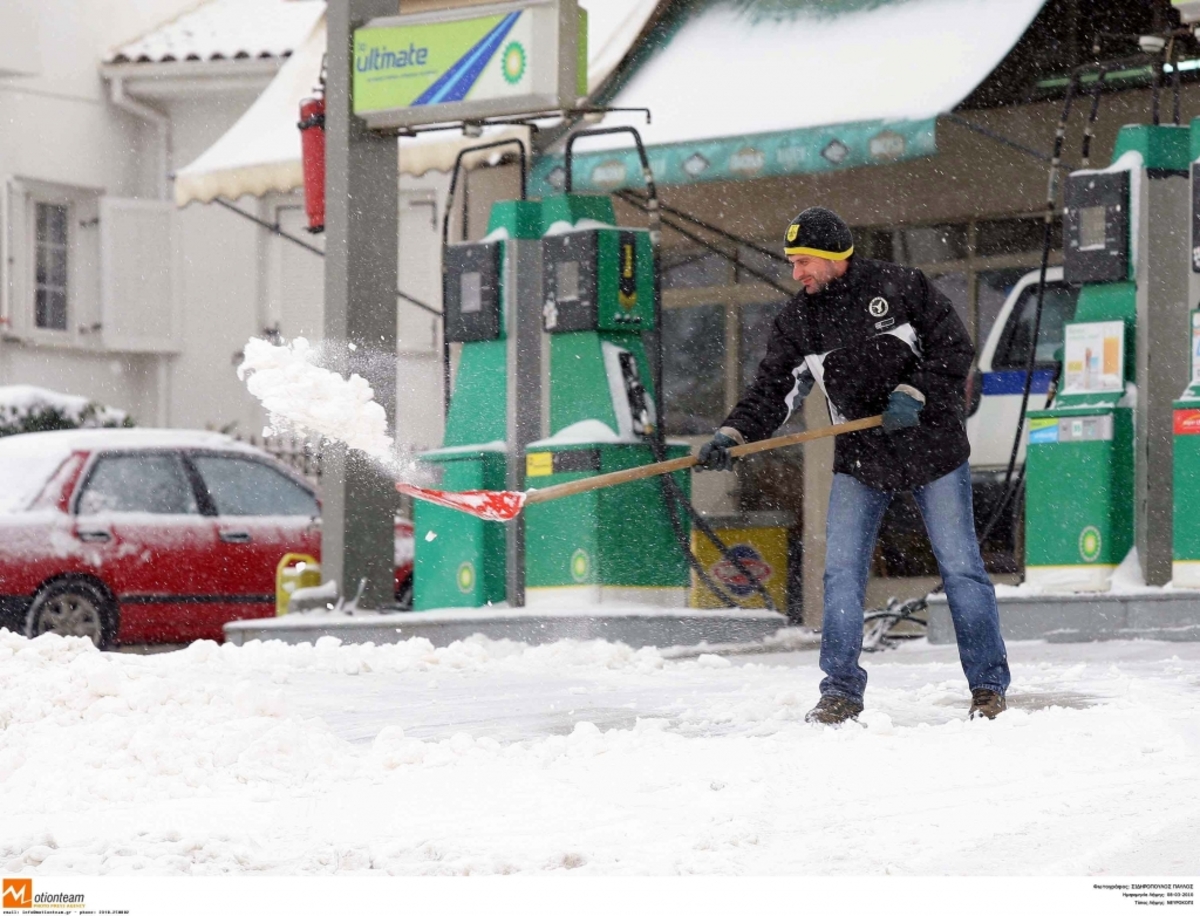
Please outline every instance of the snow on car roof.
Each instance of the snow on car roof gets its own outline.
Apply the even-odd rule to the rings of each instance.
[[[121,428],[117,429],[86,429],[28,433],[0,438],[0,454],[22,454],[59,453],[76,450],[118,449],[191,448],[203,448],[244,451],[258,453],[258,450],[225,434],[205,430]]]

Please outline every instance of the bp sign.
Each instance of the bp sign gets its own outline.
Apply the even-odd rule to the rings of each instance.
[[[586,14],[574,0],[520,0],[509,3],[377,19],[354,32],[353,79],[353,111],[373,129],[399,129],[460,120],[474,120],[574,107],[586,91]]]

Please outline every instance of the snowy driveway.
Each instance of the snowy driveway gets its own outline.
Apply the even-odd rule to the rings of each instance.
[[[1200,861],[1200,645],[1138,642],[1065,645],[1014,643],[1012,708],[995,722],[965,722],[968,697],[953,647],[915,645],[867,659],[871,679],[862,723],[833,731],[803,724],[820,680],[815,651],[679,661],[603,642],[525,646],[479,640],[435,650],[421,639],[394,646],[194,645],[180,652],[145,656],[97,653],[85,641],[46,636],[34,642],[0,631],[0,870],[6,874],[473,873],[879,875],[1196,875]]]

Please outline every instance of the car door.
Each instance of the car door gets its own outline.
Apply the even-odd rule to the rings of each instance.
[[[300,553],[319,558],[320,540],[318,502],[312,490],[280,469],[253,455],[192,452],[188,459],[202,483],[204,495],[215,518],[222,588],[237,599],[236,620],[268,616],[275,614],[275,579],[278,562],[286,553]]]
[[[97,454],[84,473],[72,507],[72,536],[80,545],[94,574],[104,581],[117,598],[120,609],[119,641],[128,642],[178,642],[213,636],[209,618],[220,613],[220,596],[214,593],[209,568],[217,541],[213,520],[201,514],[195,488],[178,454],[166,450]]]
[[[1022,279],[1001,312],[981,355],[982,393],[978,410],[969,418],[967,427],[972,449],[971,468],[1005,467],[1008,462],[1020,412],[1037,304],[1038,283],[1037,273],[1033,272]],[[1063,344],[1065,323],[1073,319],[1079,291],[1061,280],[1061,268],[1054,268],[1045,289],[1028,409],[1036,410],[1044,408],[1055,367],[1055,353]],[[1020,446],[1019,461],[1024,462],[1024,435]]]

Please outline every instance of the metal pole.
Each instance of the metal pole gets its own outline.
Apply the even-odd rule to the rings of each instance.
[[[507,327],[506,338],[506,393],[507,403],[506,436],[507,448],[506,487],[521,491],[525,486],[526,446],[542,436],[542,340],[544,336],[542,324],[542,261],[540,240],[512,239],[505,242],[504,290]],[[525,577],[526,529],[522,514],[506,525],[506,598],[511,607],[525,606]]]
[[[372,18],[396,13],[396,0],[340,0],[327,6],[326,164],[327,198],[324,331],[332,368],[344,373],[355,372],[367,380],[394,427],[396,388],[396,309],[398,230],[398,164],[396,139],[371,134],[351,112],[352,30]],[[360,606],[377,608],[394,600],[394,515],[398,499],[390,477],[358,454],[336,445],[328,450],[322,489],[322,565],[324,579],[337,581],[344,597],[353,598],[362,586]]]
[[[1149,585],[1165,585],[1173,576],[1173,401],[1188,384],[1189,367],[1185,336],[1189,326],[1188,277],[1185,266],[1190,264],[1190,198],[1186,173],[1148,173],[1144,179],[1138,228],[1136,367],[1137,379],[1135,486],[1135,531],[1138,556],[1145,582]]]

